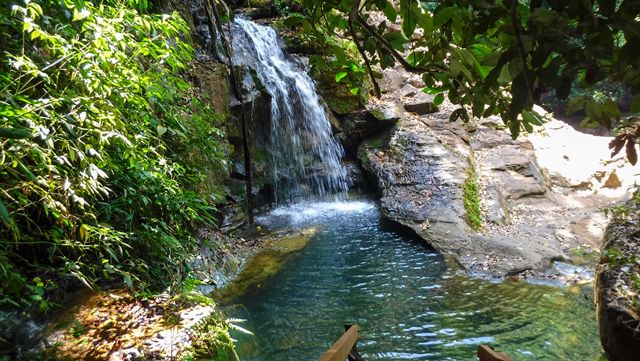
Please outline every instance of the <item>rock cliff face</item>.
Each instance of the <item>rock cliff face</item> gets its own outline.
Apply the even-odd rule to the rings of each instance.
[[[621,218],[615,220],[607,227],[603,249],[603,255],[597,269],[596,290],[596,301],[601,341],[602,345],[610,360],[629,361],[638,360],[638,350],[640,350],[640,316],[637,312],[640,308],[640,297],[638,293],[640,289],[637,278],[640,271],[640,228],[637,215],[637,205],[629,204],[635,215],[625,219]]]
[[[411,228],[440,252],[452,255],[469,271],[500,277],[518,274],[524,271],[546,271],[554,261],[569,261],[576,250],[595,249],[599,247],[607,219],[601,211],[602,207],[628,198],[627,188],[635,179],[632,169],[623,159],[609,159],[606,143],[611,139],[579,133],[560,121],[553,120],[528,135],[513,141],[499,119],[476,120],[466,124],[448,122],[451,107],[445,105],[438,112],[421,114],[406,111],[407,105],[417,102],[408,85],[417,81],[399,70],[383,78],[383,103],[396,108],[400,117],[396,127],[384,135],[369,139],[360,146],[358,154],[364,168],[377,181],[384,216]],[[482,224],[478,230],[469,226],[469,210],[464,207],[465,201],[478,202]],[[471,200],[463,190],[465,182],[474,182],[478,190],[477,200]]]

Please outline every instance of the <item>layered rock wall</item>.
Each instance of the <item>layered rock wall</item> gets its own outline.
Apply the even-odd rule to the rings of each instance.
[[[637,205],[631,203],[627,205],[633,213],[626,217],[620,217],[609,224],[605,233],[605,242],[602,249],[604,255],[598,265],[596,283],[595,294],[601,341],[604,350],[612,361],[627,361],[638,360],[640,349],[640,316],[638,312],[640,308],[640,263],[640,226],[638,222]]]

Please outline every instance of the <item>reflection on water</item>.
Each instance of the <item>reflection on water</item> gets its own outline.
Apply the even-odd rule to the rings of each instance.
[[[300,206],[277,211],[272,216],[260,219],[265,223],[293,223],[297,226],[314,224],[319,227],[319,231],[306,248],[290,260],[279,273],[243,294],[229,310],[230,316],[248,318],[247,326],[256,336],[236,336],[240,339],[238,350],[242,360],[315,360],[342,334],[344,324],[358,323],[362,330],[358,346],[366,360],[474,360],[477,344],[490,344],[520,360],[597,360],[601,356],[590,289],[560,288],[516,282],[494,283],[467,277],[448,270],[442,257],[420,242],[386,229],[381,225],[379,211],[373,203],[359,202],[353,204],[317,204],[306,210]]]

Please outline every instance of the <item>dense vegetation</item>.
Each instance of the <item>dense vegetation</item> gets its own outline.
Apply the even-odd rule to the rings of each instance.
[[[187,260],[196,244],[192,231],[196,225],[213,222],[216,202],[221,192],[209,176],[224,165],[226,147],[219,126],[221,118],[207,103],[206,99],[184,79],[184,73],[193,58],[189,27],[178,14],[156,15],[146,11],[147,1],[106,0],[92,3],[81,0],[55,0],[41,1],[19,0],[13,5],[0,7],[0,32],[3,56],[0,73],[0,307],[36,307],[44,310],[50,307],[51,291],[64,279],[75,279],[92,286],[104,281],[119,282],[142,289],[164,286],[185,276]]]
[[[630,161],[635,164],[638,117],[624,117],[624,113],[640,113],[640,2],[632,0],[545,1],[475,0],[422,1],[356,0],[331,1],[297,0],[289,3],[287,10],[294,11],[284,23],[299,28],[321,48],[331,49],[334,56],[329,58],[332,62],[341,62],[344,73],[340,77],[357,78],[366,71],[372,80],[378,77],[375,67],[388,68],[400,63],[408,71],[421,74],[427,86],[424,91],[435,96],[435,103],[442,103],[446,97],[460,107],[451,114],[451,120],[467,121],[473,116],[501,115],[515,138],[523,130],[529,131],[543,120],[532,108],[546,96],[555,96],[567,103],[567,112],[583,111],[585,115],[584,126],[603,125],[617,128],[619,135],[611,145],[615,152],[625,147]],[[364,62],[360,67],[355,67],[334,39],[347,37],[354,42]],[[632,95],[620,109],[620,92],[592,91],[612,88],[623,89]]]

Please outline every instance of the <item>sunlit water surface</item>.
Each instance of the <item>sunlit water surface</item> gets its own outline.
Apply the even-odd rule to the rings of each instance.
[[[362,327],[358,348],[366,360],[475,360],[477,344],[489,344],[519,360],[598,360],[601,355],[590,289],[552,287],[512,281],[499,283],[471,278],[448,269],[443,258],[422,242],[389,229],[381,223],[379,210],[374,202],[365,201],[353,202],[305,204],[276,210],[259,220],[262,224],[279,227],[304,227],[315,224],[320,230],[303,251],[295,255],[278,274],[238,298],[228,310],[230,316],[248,319],[243,326],[254,332],[255,336],[233,334],[239,339],[238,352],[242,360],[315,360],[337,340],[343,331],[343,325],[356,323]]]

